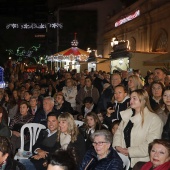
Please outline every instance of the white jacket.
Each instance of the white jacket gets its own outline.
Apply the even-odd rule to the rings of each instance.
[[[133,113],[131,109],[128,109],[124,111],[120,112],[122,119],[122,120],[114,136],[113,143],[113,147],[118,146],[122,146],[120,147],[126,148],[124,137],[124,129],[129,121],[130,120],[132,121],[133,125],[133,127],[131,131],[131,137],[130,141],[132,146],[128,148],[129,155],[131,159],[131,167],[133,167],[138,161],[142,161],[146,162],[149,161],[148,146],[148,144],[152,142],[155,139],[160,139],[161,137],[162,132],[163,128],[163,123],[159,117],[154,113],[150,112],[145,106],[144,113],[144,118],[143,127],[142,124],[142,119],[141,114],[138,114],[132,117],[131,117]]]
[[[76,99],[77,91],[77,87],[75,86],[73,86],[70,90],[69,92],[68,89],[66,86],[64,86],[62,92],[66,101],[71,103],[71,107],[75,109],[76,105]]]

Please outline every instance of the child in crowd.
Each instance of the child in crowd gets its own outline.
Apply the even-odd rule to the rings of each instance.
[[[116,132],[118,128],[121,121],[119,120],[114,120],[112,123],[111,127],[111,131],[113,135],[113,137]]]

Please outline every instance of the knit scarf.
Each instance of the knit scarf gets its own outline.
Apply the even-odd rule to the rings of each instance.
[[[153,170],[170,170],[170,161],[166,162],[163,164],[157,167],[153,168]],[[152,162],[148,162],[142,166],[141,170],[150,170],[151,169],[153,165]]]
[[[60,136],[60,144],[62,149],[66,150],[68,146],[71,141],[71,136],[68,134],[61,133]]]

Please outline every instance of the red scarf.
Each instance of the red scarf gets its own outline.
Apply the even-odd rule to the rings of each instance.
[[[153,169],[156,170],[170,170],[170,161],[166,162],[163,164]],[[141,170],[150,170],[150,167],[151,169],[153,165],[152,162],[148,162],[146,163],[142,166]]]

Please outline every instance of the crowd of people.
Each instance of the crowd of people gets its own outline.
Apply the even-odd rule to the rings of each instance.
[[[130,161],[130,169],[155,170],[166,170],[170,169],[170,76],[166,70],[162,68],[155,68],[154,72],[148,71],[146,76],[143,78],[138,69],[131,72],[114,70],[112,74],[101,71],[88,72],[86,68],[84,72],[78,73],[74,70],[69,72],[61,68],[57,73],[52,72],[48,73],[22,73],[18,74],[11,72],[6,78],[9,83],[5,89],[0,89],[0,136],[9,142],[11,146],[11,155],[14,155],[20,147],[20,132],[22,125],[33,122],[42,124],[46,126],[41,132],[33,148],[33,156],[28,159],[21,160],[16,166],[27,169],[36,170],[53,170],[57,167],[63,170],[67,169],[94,170],[106,169],[113,170],[123,170],[123,162],[119,155],[120,154],[127,156]],[[26,130],[24,139],[26,143],[24,147],[27,148],[29,141],[29,133]],[[76,125],[75,120],[82,121],[83,125],[79,127]],[[6,166],[6,161],[2,160],[0,163],[1,168]],[[2,155],[8,153],[7,149]],[[69,158],[64,161],[64,157]],[[10,160],[14,161],[11,156]],[[0,155],[2,151],[0,147]]]

